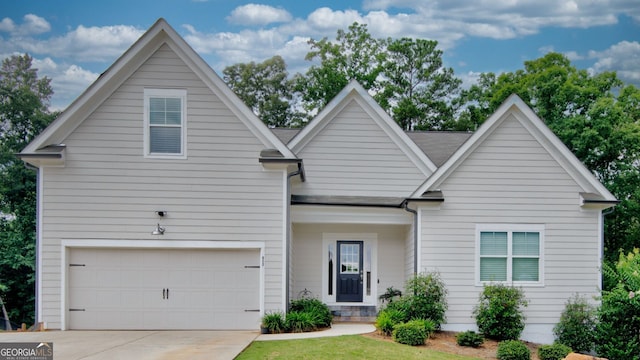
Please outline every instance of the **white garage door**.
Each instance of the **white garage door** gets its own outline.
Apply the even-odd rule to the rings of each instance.
[[[260,263],[258,250],[172,250],[122,249],[85,249],[75,248],[70,250],[68,265],[68,329],[257,329],[259,325],[259,285]]]

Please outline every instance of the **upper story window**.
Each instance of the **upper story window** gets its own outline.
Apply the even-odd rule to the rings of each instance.
[[[144,109],[145,156],[149,157],[182,158],[186,158],[186,101],[187,91],[179,89],[145,89],[144,94]]]
[[[544,228],[540,225],[515,225],[478,225],[476,230],[477,244],[476,273],[477,283],[496,282],[524,285],[542,285],[543,263],[542,254],[544,234]]]

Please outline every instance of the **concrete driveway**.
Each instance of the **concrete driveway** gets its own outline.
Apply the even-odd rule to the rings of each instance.
[[[168,360],[193,359],[233,359],[241,352],[259,335],[258,331],[46,331],[44,332],[0,332],[0,342],[53,342],[53,351],[54,359],[74,360],[79,359],[88,360],[141,359],[164,359]]]

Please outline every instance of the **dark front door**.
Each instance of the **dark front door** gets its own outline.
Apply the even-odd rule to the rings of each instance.
[[[337,302],[362,302],[363,298],[363,250],[363,241],[337,241],[337,256],[338,260],[337,265]]]

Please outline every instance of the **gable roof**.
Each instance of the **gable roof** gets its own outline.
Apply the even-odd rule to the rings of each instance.
[[[466,141],[471,137],[472,133],[468,132],[440,131],[404,131],[407,135],[425,154],[436,166],[440,166]],[[283,142],[287,144],[302,130],[298,128],[272,128],[271,131]]]
[[[335,117],[341,111],[352,101],[356,101],[372,119],[413,163],[421,172],[428,176],[434,172],[437,167],[413,141],[408,137],[391,117],[381,108],[361,85],[353,79],[335,98],[331,100],[319,114],[305,127],[294,136],[288,144],[289,148],[295,153],[299,153],[307,144],[329,124]]]
[[[499,107],[493,115],[489,117],[469,139],[429,178],[412,194],[412,198],[419,198],[424,193],[438,187],[448,176],[452,174],[461,163],[512,114],[530,133],[583,189],[593,189],[597,192],[596,196],[600,197],[603,201],[613,203],[617,202],[616,198],[604,187],[586,167],[560,140],[544,123],[521,98],[513,94]]]
[[[127,79],[158,49],[164,45],[168,45],[185,63],[231,110],[267,148],[275,148],[286,158],[295,158],[295,156],[241,100],[237,97],[223,81],[208,65],[164,19],[160,18],[92,84],[75,100],[41,133],[20,153],[26,158],[36,158],[43,148],[53,144],[60,144],[72,132],[109,96]]]

